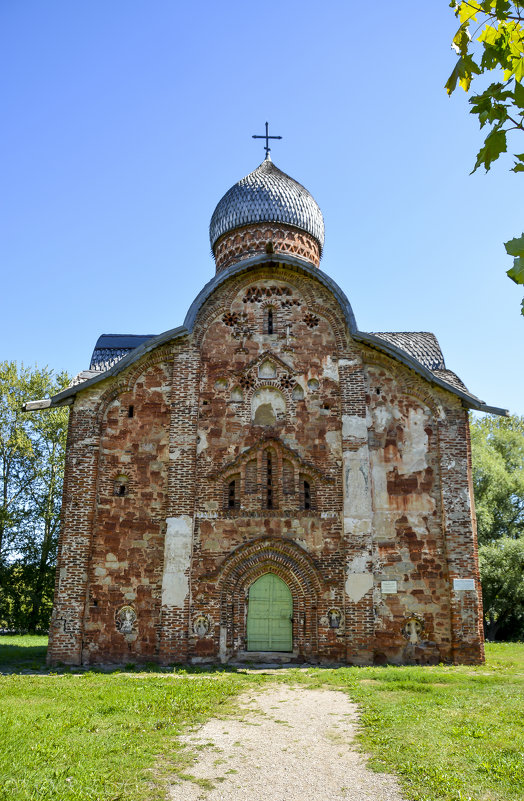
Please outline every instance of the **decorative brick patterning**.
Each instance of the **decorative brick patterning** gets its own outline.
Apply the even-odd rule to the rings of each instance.
[[[247,226],[226,234],[221,237],[214,246],[214,253],[217,273],[231,265],[248,258],[266,253],[267,255],[283,253],[299,256],[315,266],[319,266],[321,254],[319,245],[316,239],[306,232],[283,224],[260,223],[255,226]]]

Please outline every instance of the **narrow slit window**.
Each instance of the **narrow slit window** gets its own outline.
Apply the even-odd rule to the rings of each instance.
[[[231,480],[228,485],[228,509],[232,509],[236,508],[236,480]]]
[[[276,313],[274,307],[268,306],[264,311],[264,334],[274,334],[276,329]]]
[[[266,509],[274,509],[274,488],[273,465],[273,461],[271,452],[266,452]]]
[[[240,488],[241,486],[240,475],[237,474],[229,477],[225,483],[223,489],[223,508],[226,510],[240,509]]]
[[[303,505],[305,510],[311,509],[311,490],[310,483],[306,480],[304,480],[303,485]]]
[[[130,405],[128,408],[128,418],[133,418],[134,416],[134,405]]]
[[[304,510],[312,510],[315,508],[314,495],[314,485],[310,478],[305,476],[300,476],[300,507]]]

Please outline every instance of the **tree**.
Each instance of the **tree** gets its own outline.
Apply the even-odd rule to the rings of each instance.
[[[490,544],[503,537],[515,539],[524,536],[524,417],[512,416],[506,418],[495,416],[487,416],[473,422],[471,428],[473,478],[479,545]]]
[[[479,559],[483,598],[485,635],[487,639],[493,640],[504,631],[506,637],[520,638],[524,636],[524,539],[515,540],[505,537],[493,544],[482,546],[479,550]]]
[[[507,418],[495,416],[486,416],[473,422],[471,428],[473,479],[478,528],[480,570],[483,598],[485,636],[492,640],[500,637],[512,639],[524,636],[524,417],[512,416]]]
[[[52,602],[53,568],[56,556],[68,412],[64,407],[39,414],[25,414],[22,410],[22,403],[57,393],[71,383],[65,372],[55,376],[47,369],[18,368],[15,362],[1,362],[0,368],[0,624],[35,630],[46,628]]]
[[[451,0],[450,5],[461,23],[453,39],[452,45],[458,56],[455,66],[446,84],[447,93],[451,95],[459,84],[467,93],[473,81],[486,73],[495,72],[500,79],[470,98],[471,113],[477,114],[481,129],[488,125],[489,131],[477,156],[473,172],[482,164],[488,172],[494,160],[507,151],[508,133],[524,131],[524,2],[515,0]],[[507,253],[514,257],[514,265],[506,274],[518,284],[524,284],[524,234],[505,243]],[[524,153],[515,153],[514,172],[524,172]],[[524,315],[524,298],[520,312]]]

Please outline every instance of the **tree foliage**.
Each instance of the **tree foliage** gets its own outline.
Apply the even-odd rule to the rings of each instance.
[[[480,570],[483,596],[485,634],[488,639],[493,640],[502,634],[506,637],[515,639],[524,637],[524,539],[512,539],[505,537],[493,544],[481,547],[479,551]]]
[[[71,381],[65,372],[54,377],[49,369],[18,368],[15,362],[0,362],[0,626],[23,628],[33,631],[47,627],[52,602],[53,576],[59,524],[68,411],[64,408],[37,413],[26,414],[21,410],[24,402],[55,394],[68,385]]]
[[[457,54],[457,62],[446,84],[447,93],[452,95],[458,84],[468,93],[472,83],[484,74],[494,72],[498,79],[470,98],[471,113],[477,115],[481,129],[487,127],[488,131],[483,144],[478,153],[473,171],[482,165],[488,170],[493,162],[503,153],[507,152],[509,132],[524,132],[524,2],[516,0],[451,0],[450,5],[461,23],[453,39],[452,46]],[[518,284],[524,284],[524,233],[505,244],[507,253],[514,257],[514,265],[506,274]],[[514,172],[524,172],[524,153],[514,153]],[[524,315],[524,299],[521,310]]]
[[[479,546],[479,558],[483,600],[485,634],[488,639],[516,639],[524,637],[524,417],[513,416],[509,417],[487,416],[472,423],[471,428],[473,479],[477,517]]]
[[[512,416],[507,418],[496,416],[485,416],[485,418],[474,421],[471,426],[473,478],[479,545],[485,545],[493,543],[503,537],[516,538],[524,536],[524,417]]]

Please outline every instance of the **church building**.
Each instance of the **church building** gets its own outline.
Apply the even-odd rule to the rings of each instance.
[[[157,335],[102,335],[96,344],[89,369],[78,376],[73,386],[50,399],[26,404],[27,411],[69,405],[70,415],[55,598],[48,652],[48,664],[197,663],[429,664],[443,662],[475,664],[483,661],[482,609],[472,485],[468,409],[506,414],[481,402],[446,365],[435,335],[427,332],[362,332],[343,290],[319,268],[324,241],[324,216],[309,191],[273,164],[266,141],[266,158],[256,169],[229,189],[215,208],[209,228],[217,275],[199,292],[182,325]]]

